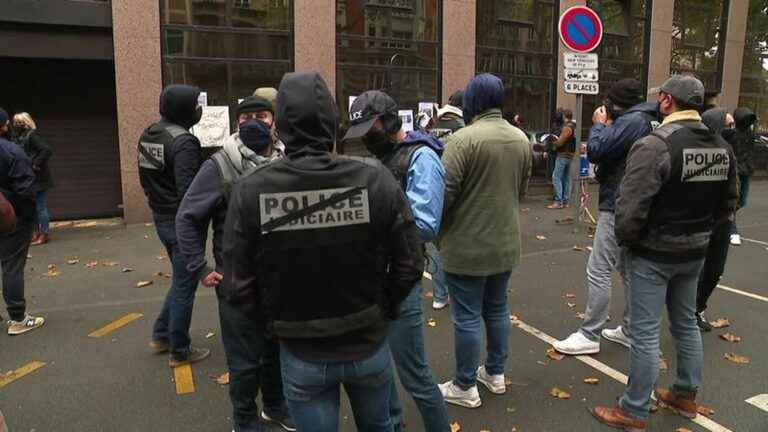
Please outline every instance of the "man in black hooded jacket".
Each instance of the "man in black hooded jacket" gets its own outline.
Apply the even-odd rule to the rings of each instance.
[[[334,155],[338,116],[336,106],[324,81],[317,73],[289,73],[283,79],[279,88],[276,116],[280,137],[286,146],[286,158],[261,166],[241,178],[232,191],[225,227],[224,250],[225,282],[238,303],[252,319],[263,322],[280,340],[284,391],[291,414],[299,430],[323,432],[338,431],[339,390],[342,383],[350,400],[359,431],[393,431],[388,410],[393,374],[390,353],[386,341],[390,320],[421,276],[422,262],[417,229],[406,198],[391,173],[376,160]]]
[[[741,107],[734,110],[735,130],[731,143],[736,156],[738,169],[739,187],[739,198],[738,209],[740,210],[747,206],[750,182],[751,177],[754,173],[754,166],[755,134],[754,129],[758,118],[750,108]],[[737,246],[741,246],[741,238],[736,223],[734,223],[732,228],[731,239],[731,244]]]
[[[149,202],[158,236],[165,247],[173,266],[173,281],[160,314],[155,323],[150,347],[158,354],[170,351],[169,366],[174,367],[202,360],[210,355],[210,351],[192,347],[189,334],[195,291],[197,287],[197,276],[187,270],[187,260],[179,251],[175,226],[175,219],[180,203],[201,165],[201,149],[199,140],[188,130],[200,121],[202,110],[198,103],[199,89],[188,85],[170,85],[163,90],[160,99],[161,120],[145,129],[138,143],[138,161],[140,181]]]

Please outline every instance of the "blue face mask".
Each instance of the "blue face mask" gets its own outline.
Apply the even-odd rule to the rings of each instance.
[[[239,135],[241,140],[245,146],[256,153],[261,153],[267,149],[272,142],[272,135],[269,126],[265,123],[254,119],[250,119],[239,126]]]

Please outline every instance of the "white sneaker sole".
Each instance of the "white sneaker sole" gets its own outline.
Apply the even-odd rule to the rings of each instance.
[[[592,348],[587,348],[576,350],[565,348],[559,347],[553,344],[553,348],[557,351],[563,354],[570,355],[585,355],[598,354],[600,351],[600,347]]]
[[[498,395],[502,395],[506,393],[506,386],[502,388],[496,387],[493,386],[491,382],[482,378],[478,375],[477,380],[479,382],[485,386],[491,393]]]
[[[478,399],[477,401],[469,401],[462,399],[458,399],[446,398],[444,397],[445,402],[455,405],[460,406],[471,409],[480,407],[482,404],[482,400]]]
[[[278,420],[273,419],[267,415],[264,411],[262,411],[260,417],[261,415],[261,419],[269,423],[271,423],[278,426],[282,429],[289,432],[293,432],[298,431],[296,430],[298,429],[289,427],[280,421]]]
[[[441,310],[446,308],[450,303],[447,303],[440,305],[433,303],[432,306],[433,310]]]
[[[627,348],[630,348],[630,343],[625,340],[627,339],[618,338],[611,336],[607,335],[605,332],[601,332],[601,336],[605,339],[607,340],[623,346]]]
[[[45,322],[44,320],[41,324],[34,326],[29,327],[25,327],[19,330],[13,330],[9,327],[8,331],[8,335],[15,336],[15,335],[19,335],[35,330],[44,326]]]

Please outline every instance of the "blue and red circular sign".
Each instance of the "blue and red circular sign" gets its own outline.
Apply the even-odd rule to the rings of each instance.
[[[561,40],[569,50],[579,53],[586,53],[595,49],[601,43],[603,32],[603,26],[600,18],[596,12],[585,6],[574,6],[565,11],[561,16],[559,22],[559,31]]]

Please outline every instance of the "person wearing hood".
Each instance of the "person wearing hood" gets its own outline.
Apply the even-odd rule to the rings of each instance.
[[[733,116],[735,121],[735,132],[731,141],[736,157],[738,167],[739,185],[739,211],[747,206],[750,182],[751,177],[754,173],[754,162],[755,144],[756,138],[754,129],[757,121],[757,117],[751,109],[743,107],[735,109]],[[732,245],[740,246],[742,242],[736,223],[733,226],[730,240]]]
[[[285,74],[278,90],[276,118],[279,134],[286,146],[286,157],[258,167],[243,175],[233,188],[227,213],[224,238],[224,282],[237,306],[253,321],[264,326],[279,339],[284,393],[297,430],[325,432],[338,431],[340,386],[347,390],[358,430],[377,432],[393,430],[388,408],[394,378],[388,341],[389,323],[422,274],[422,260],[417,228],[407,200],[391,173],[375,159],[344,156],[333,153],[338,125],[337,107],[323,79],[317,72]]]
[[[34,234],[32,242],[33,246],[45,244],[50,241],[49,227],[50,223],[50,217],[46,201],[47,193],[54,185],[49,167],[49,161],[52,155],[52,149],[40,135],[35,122],[28,113],[24,112],[13,115],[14,128],[17,132],[16,141],[31,159],[36,176],[36,183],[37,191],[36,195],[37,221],[38,228]]]
[[[735,213],[729,218],[721,221],[713,227],[702,271],[698,280],[696,307],[696,317],[699,328],[707,333],[713,329],[705,317],[704,312],[707,308],[708,301],[724,273],[730,245],[730,236],[733,229]],[[714,134],[721,135],[730,146],[735,136],[735,122],[732,115],[722,108],[710,108],[702,114],[702,121]]]
[[[203,163],[183,199],[176,217],[176,228],[180,252],[186,257],[188,271],[197,276],[204,286],[216,288],[222,337],[230,373],[229,393],[233,408],[233,422],[235,432],[244,432],[261,430],[256,398],[261,387],[264,407],[260,415],[263,420],[277,424],[287,431],[296,431],[295,426],[289,416],[283,394],[278,341],[268,335],[233,304],[238,300],[229,295],[223,276],[223,234],[229,196],[236,180],[248,170],[284,157],[283,152],[275,147],[272,131],[274,127],[273,104],[262,97],[248,96],[237,106],[238,131],[231,135],[221,150]],[[213,230],[213,250],[215,269],[206,263],[206,239],[210,222]]]
[[[396,102],[382,91],[373,90],[362,93],[350,107],[350,126],[344,140],[361,139],[366,148],[381,161],[392,173],[405,193],[416,221],[421,242],[433,242],[439,232],[442,215],[445,180],[445,171],[440,159],[443,152],[443,143],[432,136],[416,131],[406,133],[403,129]],[[399,309],[399,318],[391,324],[389,343],[402,385],[411,395],[420,411],[426,432],[449,432],[450,427],[445,403],[426,359],[423,336],[424,326],[423,312],[421,307],[422,285],[419,279]],[[393,383],[392,392],[392,414],[395,430],[402,430],[402,409]]]
[[[0,234],[0,270],[2,274],[2,292],[9,317],[7,331],[9,335],[19,335],[42,327],[46,321],[43,317],[29,315],[26,308],[24,275],[36,217],[35,198],[35,176],[32,166],[32,162],[21,147],[7,139],[10,125],[9,117],[6,111],[0,108],[0,193],[5,196],[12,209],[5,212],[15,216],[16,221],[14,229]]]
[[[556,341],[552,346],[559,352],[570,355],[597,354],[600,350],[600,337],[629,348],[630,344],[628,320],[629,316],[628,303],[626,304],[622,324],[613,329],[603,328],[607,324],[613,288],[613,271],[620,272],[625,291],[629,290],[623,266],[622,253],[615,234],[615,204],[618,187],[623,176],[627,157],[632,146],[639,139],[649,134],[658,123],[659,116],[657,104],[643,102],[642,84],[635,79],[623,79],[614,84],[609,90],[604,105],[595,110],[587,145],[587,158],[596,165],[596,176],[599,183],[599,211],[597,227],[586,270],[587,288],[585,317],[579,329],[565,339]]]
[[[431,135],[436,138],[443,140],[453,133],[465,126],[462,109],[463,103],[463,90],[458,90],[449,97],[449,102],[437,111],[437,121],[434,127],[431,131]]]
[[[140,182],[148,199],[158,236],[167,252],[173,267],[173,280],[160,313],[154,325],[150,347],[158,354],[169,352],[169,366],[174,367],[202,360],[210,356],[210,350],[192,347],[189,332],[197,283],[196,275],[187,271],[187,260],[179,250],[176,232],[175,220],[181,201],[200,167],[202,158],[200,141],[188,130],[199,122],[202,115],[202,107],[198,104],[199,88],[187,85],[168,85],[160,96],[160,120],[146,128],[140,137],[138,145],[138,165]]]
[[[507,285],[512,271],[519,265],[521,249],[519,214],[519,201],[526,192],[532,164],[532,155],[528,137],[501,117],[505,88],[499,78],[490,74],[481,74],[472,79],[465,90],[463,113],[468,126],[455,132],[446,142],[446,149],[442,159],[446,170],[446,190],[442,224],[438,244],[443,259],[446,281],[452,301],[451,311],[454,324],[456,370],[455,379],[439,385],[446,402],[475,409],[481,405],[477,382],[484,384],[494,395],[507,392],[504,374],[511,328],[509,317]],[[487,333],[487,357],[485,365],[481,365],[482,331],[483,322]]]

